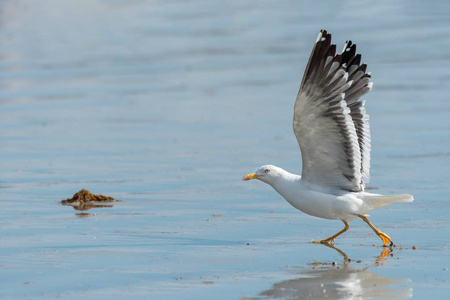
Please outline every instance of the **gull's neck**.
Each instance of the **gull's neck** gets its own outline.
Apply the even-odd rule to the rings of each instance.
[[[278,176],[269,182],[266,182],[270,185],[286,200],[291,204],[295,206],[294,200],[297,199],[303,188],[301,181],[301,176],[294,174],[288,172],[278,167]]]
[[[283,190],[287,187],[292,185],[293,184],[299,184],[300,182],[301,176],[299,175],[293,174],[283,169],[279,168],[278,169],[278,174],[277,178],[274,179],[273,182],[268,182],[269,186],[270,185],[281,194],[281,190]]]

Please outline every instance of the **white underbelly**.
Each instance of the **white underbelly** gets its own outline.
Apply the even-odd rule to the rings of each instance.
[[[294,190],[290,189],[290,192],[286,193],[282,191],[278,191],[286,200],[286,201],[299,210],[309,215],[321,218],[333,220],[342,220],[349,221],[353,220],[358,212],[359,199],[350,199],[345,196],[340,196],[318,192],[304,189],[300,187]]]

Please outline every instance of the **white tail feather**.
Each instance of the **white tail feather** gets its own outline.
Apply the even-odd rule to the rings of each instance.
[[[371,209],[371,210],[385,206],[391,204],[395,202],[412,202],[414,199],[412,195],[406,194],[401,194],[397,195],[372,195],[364,197],[364,200],[366,203]]]

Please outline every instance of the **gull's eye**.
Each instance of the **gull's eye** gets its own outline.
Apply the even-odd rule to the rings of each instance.
[[[270,169],[265,169],[264,171],[265,173],[269,173],[270,171]]]

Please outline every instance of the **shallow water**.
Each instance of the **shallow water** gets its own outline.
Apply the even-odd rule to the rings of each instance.
[[[148,299],[207,299],[326,298],[331,299],[426,298],[440,299],[449,294],[449,220],[450,108],[447,93],[450,70],[450,4],[446,1],[434,1],[432,6],[422,1],[342,1],[338,2],[280,1],[53,1],[1,1],[0,6],[0,153],[1,160],[0,187],[0,297],[7,299],[21,298]],[[303,71],[318,31],[326,27],[340,47],[346,39],[353,39],[373,75],[374,89],[366,98],[372,126],[372,165],[370,186],[380,193],[411,193],[416,202],[395,204],[373,212],[371,220],[401,245],[385,257],[379,240],[362,221],[351,222],[351,229],[336,240],[336,249],[308,243],[340,231],[342,223],[312,218],[293,209],[268,186],[258,182],[241,182],[242,176],[269,162],[295,173],[301,170],[300,154],[291,127],[293,105]],[[108,207],[81,212],[58,203],[83,188],[122,200]]]

